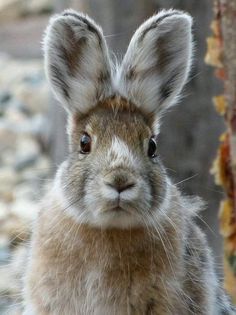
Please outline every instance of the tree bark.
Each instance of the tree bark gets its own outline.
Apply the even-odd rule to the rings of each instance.
[[[215,173],[217,183],[223,186],[226,194],[226,199],[222,201],[220,211],[220,220],[221,232],[224,238],[224,259],[225,281],[225,286],[227,290],[231,295],[236,303],[236,39],[236,0],[214,0],[215,19],[212,23],[213,37],[208,39],[208,53],[206,57],[206,61],[217,68],[216,75],[224,81],[224,94],[214,98],[214,101],[219,113],[224,115],[227,129],[222,138],[222,142],[219,149],[215,165]]]

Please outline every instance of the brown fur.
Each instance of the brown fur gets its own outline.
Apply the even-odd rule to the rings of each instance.
[[[207,255],[203,235],[189,221],[187,212],[184,219],[181,218],[186,210],[179,208],[179,213],[173,213],[171,217],[172,223],[165,226],[165,230],[162,241],[154,229],[142,227],[124,230],[114,228],[105,230],[77,224],[63,212],[59,205],[52,199],[48,198],[49,208],[43,208],[39,214],[32,244],[32,254],[27,276],[27,292],[30,299],[37,307],[37,314],[44,315],[74,314],[89,315],[102,313],[94,313],[92,300],[83,308],[80,301],[85,299],[86,293],[86,279],[93,272],[100,274],[91,284],[91,299],[100,300],[101,304],[110,306],[111,314],[154,315],[175,315],[191,314],[192,310],[196,314],[206,315],[207,308],[202,308],[203,304],[207,306],[207,284],[201,281],[207,269],[201,269],[199,262],[201,255]],[[185,244],[183,237],[186,230],[191,231],[191,236],[188,241],[192,257],[187,260],[183,248]],[[178,202],[178,197],[172,202]],[[201,305],[201,309],[197,308]]]
[[[176,302],[179,288],[169,287],[168,281],[173,282],[174,277],[181,277],[183,271],[180,264],[181,254],[176,255],[180,250],[179,237],[171,226],[166,231],[169,242],[165,242],[165,250],[160,240],[153,237],[154,231],[143,228],[139,228],[124,230],[115,229],[103,230],[83,225],[79,226],[70,218],[60,213],[59,205],[49,209],[43,209],[40,214],[34,235],[32,261],[28,286],[31,293],[31,300],[37,305],[39,314],[44,310],[51,314],[76,314],[69,306],[74,302],[65,301],[65,297],[73,299],[70,293],[76,288],[81,290],[81,295],[86,295],[84,281],[89,273],[97,270],[102,273],[101,278],[93,283],[94,291],[103,299],[108,298],[103,303],[112,304],[116,302],[122,305],[128,314],[153,314],[146,311],[148,309],[157,314],[173,314],[173,310],[177,307]],[[60,305],[53,305],[57,311],[53,311],[51,303],[56,294]],[[93,314],[92,309],[84,313],[77,308],[78,314]],[[50,298],[48,304],[43,301],[45,295]],[[113,314],[126,314],[117,312]],[[175,255],[171,254],[172,249]]]

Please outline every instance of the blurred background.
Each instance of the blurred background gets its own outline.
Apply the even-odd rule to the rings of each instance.
[[[174,8],[188,11],[194,18],[193,30],[196,49],[193,68],[181,104],[171,110],[164,119],[159,142],[159,151],[171,177],[186,194],[199,195],[207,202],[208,208],[201,215],[200,223],[207,234],[218,264],[221,264],[222,247],[218,229],[218,216],[219,202],[223,197],[223,193],[215,184],[210,172],[217,149],[219,136],[224,129],[223,119],[216,113],[212,103],[212,96],[222,93],[222,87],[213,74],[213,69],[204,63],[204,57],[206,53],[206,38],[211,32],[209,26],[213,16],[212,1],[198,0],[77,0],[0,0],[0,171],[0,314],[5,314],[7,308],[19,292],[15,278],[9,273],[7,265],[11,256],[21,249],[19,244],[28,239],[30,232],[30,223],[37,212],[37,203],[43,195],[43,187],[53,176],[60,162],[65,159],[67,152],[67,141],[65,133],[66,117],[63,110],[52,97],[45,79],[43,67],[43,56],[41,48],[41,40],[50,15],[69,7],[88,13],[93,18],[103,27],[108,44],[113,51],[121,58],[135,29],[149,16],[163,8]],[[14,267],[18,268],[16,261]]]

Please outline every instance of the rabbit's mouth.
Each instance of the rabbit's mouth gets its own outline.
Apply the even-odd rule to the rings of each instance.
[[[101,210],[102,213],[108,213],[119,214],[119,215],[123,213],[126,214],[131,214],[131,212],[123,203],[121,206],[121,203],[119,199],[118,198],[115,202],[110,204],[110,203]]]

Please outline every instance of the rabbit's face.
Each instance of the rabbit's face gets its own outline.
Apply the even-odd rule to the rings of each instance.
[[[115,67],[110,59],[108,49],[101,28],[88,17],[68,9],[62,15],[53,17],[47,29],[44,44],[46,73],[55,95],[69,113],[69,124],[70,154],[68,159],[61,167],[57,176],[57,185],[65,211],[73,215],[78,221],[99,226],[125,227],[150,223],[150,218],[160,218],[168,207],[169,196],[167,178],[159,160],[156,138],[159,128],[159,120],[163,112],[175,102],[187,78],[191,61],[191,16],[179,11],[162,11],[142,24],[133,37],[121,64]]]
[[[70,206],[70,212],[81,222],[102,226],[117,226],[125,227],[134,225],[147,224],[147,218],[152,211],[158,211],[166,198],[166,180],[164,172],[157,156],[158,149],[149,124],[149,119],[125,101],[116,98],[99,105],[92,113],[81,118],[74,118],[71,124],[71,153],[66,166],[61,174],[61,180],[63,184],[63,194]]]

